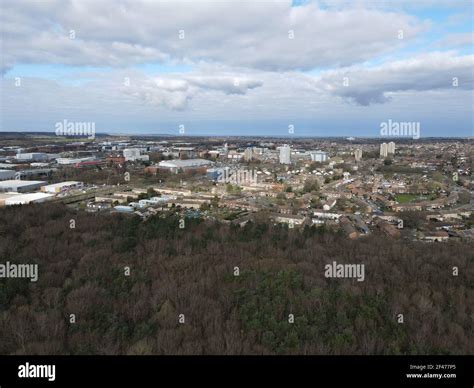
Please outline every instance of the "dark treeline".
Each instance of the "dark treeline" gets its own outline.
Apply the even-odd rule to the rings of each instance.
[[[263,223],[249,223],[243,227],[186,219],[184,229],[180,229],[178,216],[152,217],[143,223],[137,216],[76,213],[59,204],[43,204],[0,209],[0,262],[35,263],[39,264],[39,278],[36,283],[23,279],[0,279],[0,354],[472,354],[474,349],[472,320],[473,316],[472,261],[473,244],[465,242],[438,244],[408,243],[377,236],[351,241],[341,236],[308,227],[300,230]],[[324,265],[332,262],[365,264],[365,281],[358,282],[354,279],[328,279],[324,277]],[[453,266],[459,267],[459,276],[453,276]],[[404,323],[398,323],[397,314],[403,314]],[[70,314],[75,314],[76,322],[70,324]],[[125,276],[124,267],[130,267],[130,276]],[[289,314],[294,314],[294,323],[288,323]],[[75,219],[75,229],[70,228],[70,219]],[[179,314],[184,314],[184,325],[179,322]],[[234,276],[235,267],[239,268],[240,276]]]

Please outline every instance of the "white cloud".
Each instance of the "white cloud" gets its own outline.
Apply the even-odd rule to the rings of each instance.
[[[319,8],[315,3],[291,8],[291,1],[261,2],[224,2],[206,1],[200,2],[125,0],[119,2],[83,0],[44,1],[6,0],[2,2],[3,11],[1,17],[4,69],[18,63],[56,63],[72,65],[117,66],[172,60],[196,62],[202,60],[230,65],[269,70],[309,69],[327,66],[348,66],[391,51],[405,43],[426,27],[415,18],[406,14],[373,9],[349,8],[344,10]],[[405,40],[398,40],[398,30],[403,30]],[[179,31],[184,31],[184,39],[179,39]],[[70,30],[74,31],[75,39],[70,39]],[[295,37],[289,40],[290,29]]]
[[[186,108],[189,101],[199,94],[209,91],[223,93],[229,95],[235,94],[244,95],[250,90],[262,86],[262,82],[258,80],[240,76],[224,75],[207,75],[203,74],[191,75],[182,75],[175,74],[156,78],[147,78],[145,77],[137,79],[131,85],[122,87],[122,91],[127,94],[135,97],[146,103],[159,107],[164,107],[175,110],[182,110]]]
[[[452,52],[438,52],[426,54],[410,59],[386,63],[375,68],[366,68],[358,66],[324,73],[314,81],[315,89],[324,90],[332,94],[365,106],[377,103],[384,103],[389,101],[391,95],[404,91],[420,91],[457,89],[468,90],[473,90],[474,84],[474,76],[472,70],[474,66],[474,55],[466,56],[457,56]],[[453,84],[456,78],[457,85]]]

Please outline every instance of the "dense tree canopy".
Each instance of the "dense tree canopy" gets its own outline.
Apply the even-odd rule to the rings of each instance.
[[[473,290],[472,243],[464,242],[435,244],[395,241],[379,236],[373,236],[353,241],[318,228],[291,229],[265,222],[249,223],[242,227],[230,224],[218,224],[187,218],[181,230],[177,215],[155,216],[144,222],[134,215],[76,213],[59,204],[42,204],[0,209],[0,262],[35,263],[39,264],[39,278],[36,283],[23,279],[0,279],[0,354],[472,354],[474,349],[472,338]],[[324,277],[324,265],[333,262],[365,264],[365,281],[358,282],[354,279],[328,279]],[[459,276],[453,276],[454,266],[459,268]],[[70,219],[75,219],[75,228],[70,228]],[[75,314],[75,323],[71,323],[70,314]],[[398,314],[403,314],[403,323],[399,323]],[[289,323],[290,313],[295,322]]]

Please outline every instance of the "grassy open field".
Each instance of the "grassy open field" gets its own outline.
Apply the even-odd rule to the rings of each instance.
[[[411,194],[399,194],[395,196],[395,200],[400,203],[402,204],[405,203],[409,203],[411,202],[417,198],[417,195]]]

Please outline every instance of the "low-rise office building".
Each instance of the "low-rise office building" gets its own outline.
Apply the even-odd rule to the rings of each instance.
[[[82,182],[72,181],[65,181],[67,182],[63,182],[42,186],[41,191],[49,193],[58,193],[69,190],[74,189],[82,188],[83,184]]]

